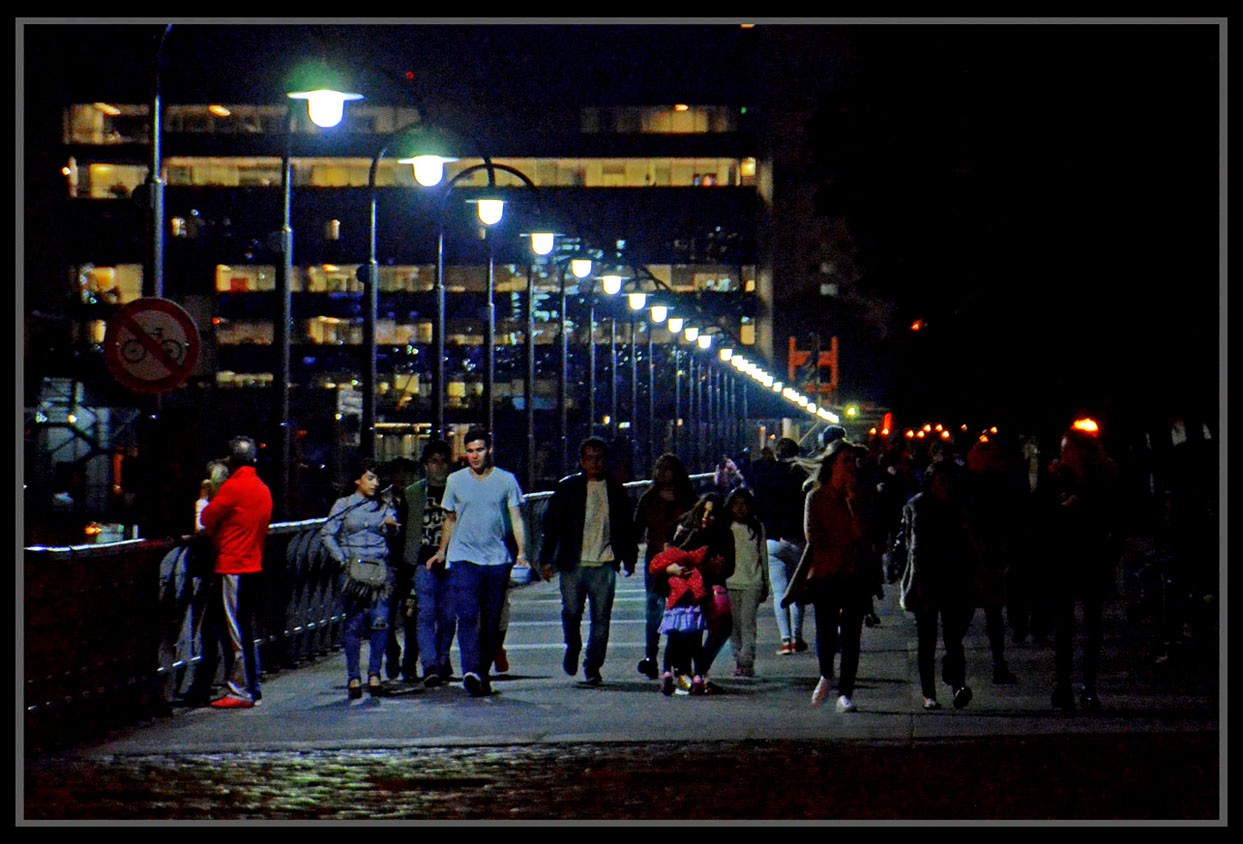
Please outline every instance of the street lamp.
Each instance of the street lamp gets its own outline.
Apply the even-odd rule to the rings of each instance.
[[[578,251],[560,262],[559,277],[559,355],[558,380],[558,404],[559,468],[562,477],[569,472],[567,453],[568,437],[568,321],[567,308],[568,302],[566,282],[567,272],[580,281],[592,275],[593,260]]]
[[[526,174],[514,167],[493,162],[489,156],[483,155],[483,163],[465,168],[449,180],[444,187],[437,216],[438,224],[437,266],[435,279],[436,319],[434,334],[434,361],[435,365],[433,389],[434,403],[434,436],[442,436],[445,430],[444,409],[445,385],[445,300],[444,277],[444,219],[450,195],[462,181],[482,171],[487,173],[486,195],[468,201],[476,204],[480,221],[486,226],[495,225],[502,218],[505,199],[497,195],[496,171],[506,172],[520,179],[524,186],[538,193],[538,188]],[[485,425],[490,433],[493,426],[493,397],[495,370],[494,242],[488,237],[488,268],[486,294],[487,326],[485,341],[485,387],[483,399],[485,406]]]
[[[279,237],[282,259],[276,277],[276,289],[279,306],[277,321],[274,327],[274,342],[279,350],[278,371],[274,380],[277,418],[279,427],[279,460],[281,467],[280,487],[275,500],[279,502],[278,514],[289,515],[291,487],[290,479],[292,443],[292,423],[290,419],[290,391],[291,387],[290,338],[292,322],[293,231],[291,219],[292,203],[292,162],[293,140],[296,129],[295,101],[306,100],[312,121],[323,128],[335,126],[342,118],[335,105],[326,109],[318,106],[326,95],[331,99],[332,90],[325,80],[306,86],[308,74],[325,71],[321,63],[308,70],[305,66],[296,72],[286,111],[286,136],[281,165],[282,193],[282,226]],[[339,92],[339,103],[362,98],[362,95]],[[330,122],[335,115],[336,122]]]
[[[525,368],[524,379],[524,400],[527,448],[527,465],[526,488],[533,489],[535,478],[534,465],[537,448],[534,422],[535,384],[536,373],[535,358],[535,263],[530,260],[527,264],[527,294],[526,321],[524,333]],[[521,235],[530,239],[531,249],[537,259],[549,255],[555,246],[556,234],[550,231],[536,231]]]
[[[436,186],[443,176],[444,162],[457,160],[451,154],[451,140],[442,132],[417,123],[396,132],[388,138],[372,159],[368,182],[370,205],[369,228],[369,261],[363,278],[365,298],[363,333],[364,365],[363,369],[360,444],[361,456],[374,457],[375,449],[377,360],[376,339],[379,270],[377,249],[378,203],[377,177],[380,162],[394,142],[402,144],[398,162],[412,164],[416,181],[427,187]]]

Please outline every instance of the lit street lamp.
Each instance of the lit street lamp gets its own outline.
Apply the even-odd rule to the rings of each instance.
[[[291,478],[292,422],[290,416],[291,362],[290,338],[292,323],[293,231],[291,219],[292,203],[292,162],[293,140],[296,129],[295,102],[305,100],[313,121],[322,128],[334,127],[341,119],[340,105],[348,100],[362,99],[362,95],[340,91],[326,78],[327,70],[321,62],[313,66],[305,65],[295,72],[286,112],[286,133],[281,165],[282,195],[282,226],[279,236],[281,259],[276,276],[276,290],[278,301],[278,313],[274,327],[274,340],[279,356],[274,385],[279,448],[278,461],[281,467],[279,487],[274,498],[278,514],[286,517],[290,514]],[[337,102],[337,106],[320,107],[324,98]]]
[[[377,247],[378,207],[377,175],[380,162],[394,141],[401,142],[403,155],[399,156],[399,162],[413,164],[416,182],[424,186],[436,186],[443,176],[444,162],[455,160],[444,137],[420,124],[414,124],[395,133],[374,156],[370,165],[368,185],[370,200],[369,235],[369,259],[364,279],[365,305],[363,324],[363,344],[365,361],[363,369],[360,443],[362,457],[374,457],[375,452],[377,357],[376,340],[379,270]]]
[[[434,398],[434,436],[443,436],[445,429],[445,320],[444,255],[444,219],[450,195],[462,181],[481,171],[486,171],[488,179],[487,195],[469,201],[477,203],[477,211],[480,221],[486,226],[496,225],[502,217],[504,200],[496,195],[496,171],[506,172],[520,179],[525,187],[538,192],[536,185],[525,173],[511,166],[495,163],[487,156],[481,156],[483,163],[463,169],[445,184],[437,216],[438,226],[437,266],[435,281],[436,317],[434,333],[434,376],[432,389]],[[494,241],[488,237],[488,266],[486,295],[487,327],[485,339],[485,357],[484,422],[490,434],[493,426],[493,399],[495,370]]]

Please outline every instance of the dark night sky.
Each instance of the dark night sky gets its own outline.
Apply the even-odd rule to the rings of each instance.
[[[821,181],[820,207],[848,222],[861,271],[855,295],[889,305],[889,325],[836,325],[855,349],[868,349],[843,376],[893,406],[985,410],[1005,404],[1017,413],[1072,412],[1071,404],[1188,407],[1216,418],[1220,381],[1218,204],[1221,187],[1219,31],[1215,24],[1106,24],[936,24],[790,28],[808,40],[789,62],[818,110],[811,129],[813,176]],[[714,79],[724,100],[762,97],[729,58],[739,44],[737,27],[711,28],[721,45],[695,55],[678,47],[710,40],[707,28],[662,25],[490,27],[466,26],[350,28],[334,24],[301,30],[302,45],[354,36],[344,52],[396,70],[414,68],[418,82],[500,112],[535,98],[524,85],[536,77],[548,97],[625,98],[677,86],[683,75]],[[185,25],[169,37],[183,41],[164,78],[167,102],[217,89],[219,70],[255,92],[280,90],[260,57],[280,52],[274,30],[262,25],[205,30]],[[54,75],[104,77],[119,97],[146,89],[155,25],[147,25],[112,45],[102,26],[56,30],[57,44],[79,43],[77,55],[28,41],[25,78],[30,84],[60,86]],[[904,328],[917,315],[929,322],[918,337]],[[192,39],[209,50],[183,48]]]

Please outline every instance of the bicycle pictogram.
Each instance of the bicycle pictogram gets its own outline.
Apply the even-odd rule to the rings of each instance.
[[[168,359],[175,363],[179,364],[185,359],[187,345],[173,338],[165,338],[162,327],[157,325],[146,330],[146,334],[158,343]],[[148,355],[147,345],[135,337],[131,337],[123,342],[120,349],[121,356],[127,363],[137,364],[143,361]]]

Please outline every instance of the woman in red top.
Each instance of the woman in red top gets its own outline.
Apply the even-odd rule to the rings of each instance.
[[[841,659],[837,706],[838,712],[856,712],[857,708],[852,699],[859,658],[862,623],[873,587],[864,565],[863,553],[865,529],[862,500],[857,482],[857,460],[865,451],[845,440],[836,440],[826,450],[812,489],[806,500],[804,523],[808,545],[805,558],[790,588],[801,588],[815,608],[817,653],[820,665],[820,677],[812,697],[812,705],[820,705],[828,697],[833,671],[833,657],[840,647]]]

